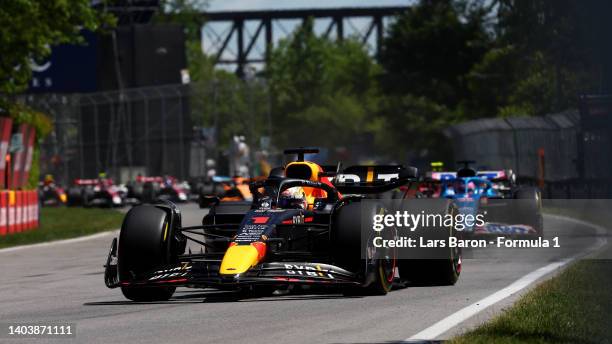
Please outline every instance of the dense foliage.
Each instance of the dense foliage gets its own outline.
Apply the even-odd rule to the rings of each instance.
[[[526,116],[541,115],[577,106],[577,94],[600,92],[611,78],[605,74],[604,61],[611,55],[596,35],[610,28],[601,12],[605,12],[601,5],[590,3],[583,6],[575,1],[517,0],[421,0],[391,24],[386,33],[380,56],[371,57],[356,40],[334,41],[313,34],[312,22],[308,21],[275,47],[263,75],[269,90],[269,99],[259,93],[255,98],[270,104],[273,142],[278,146],[301,145],[360,148],[367,155],[386,153],[387,158],[410,159],[444,157],[448,146],[441,131],[450,124],[477,118],[521,115]],[[221,76],[210,68],[203,74],[201,62],[191,64],[192,70],[202,80],[218,80],[231,84],[239,83],[236,77],[225,73]],[[231,98],[232,105],[265,122],[244,99]],[[242,129],[245,117],[236,115],[227,113],[229,131]],[[266,134],[266,126],[259,126],[255,134]],[[267,106],[260,106],[258,110],[267,111]],[[192,62],[203,61],[196,57]]]
[[[217,128],[218,143],[225,146],[233,135],[245,135],[253,145],[260,136],[271,136],[275,146],[314,145],[362,151],[366,157],[385,154],[387,159],[423,159],[444,154],[447,146],[441,130],[451,124],[476,118],[520,115],[535,116],[576,107],[578,93],[609,92],[612,82],[612,50],[605,40],[612,24],[605,19],[611,5],[596,1],[581,3],[569,0],[421,0],[392,22],[385,34],[380,56],[372,57],[356,38],[339,42],[314,34],[313,23],[308,20],[287,38],[277,44],[265,69],[242,80],[230,71],[215,69],[210,56],[203,54],[198,40],[201,17],[199,12],[207,6],[207,1],[185,0],[164,0],[156,21],[185,24],[188,39],[187,52],[194,93],[192,108],[196,125]],[[55,43],[78,42],[81,28],[95,29],[110,21],[108,17],[92,11],[87,0],[15,0],[0,7],[0,42],[0,94],[23,90],[30,76],[28,60],[44,57]]]
[[[52,46],[64,43],[74,43],[78,44],[82,42],[81,32],[85,29],[95,31],[106,25],[113,25],[113,18],[92,8],[90,0],[11,0],[2,2],[0,9],[0,64],[0,116],[11,116],[16,124],[26,123],[33,126],[39,139],[45,137],[52,129],[51,120],[44,114],[12,101],[12,95],[25,90],[32,75],[31,62],[42,60],[50,54]],[[30,177],[29,186],[34,188],[38,180],[38,158],[39,150],[36,146]]]
[[[80,32],[84,29],[95,31],[103,24],[112,22],[111,17],[100,13],[91,7],[91,1],[87,0],[12,0],[10,1],[3,1],[0,7],[0,32],[0,93],[12,93],[24,90],[31,76],[30,61],[43,59],[50,54],[52,46],[63,43],[78,43],[83,41]]]

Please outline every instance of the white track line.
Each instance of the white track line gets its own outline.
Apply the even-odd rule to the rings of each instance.
[[[109,236],[118,234],[116,229],[111,231],[107,231],[86,236],[69,239],[46,242],[28,245],[25,245],[0,249],[0,254],[13,252],[28,249],[32,249],[36,248],[53,246],[80,242],[92,240]]]
[[[596,229],[597,236],[597,242],[582,253],[542,267],[526,275],[504,288],[456,312],[414,335],[404,340],[405,342],[424,341],[431,341],[490,306],[516,293],[532,284],[544,276],[566,265],[570,262],[578,258],[594,252],[604,246],[607,242],[606,236],[607,230],[603,227],[587,222],[563,216],[546,214],[546,216],[563,220],[567,222],[571,222]]]

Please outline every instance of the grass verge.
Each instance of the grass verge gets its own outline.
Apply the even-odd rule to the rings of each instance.
[[[612,343],[612,285],[612,261],[601,259],[585,259],[572,264],[558,275],[542,283],[526,294],[510,308],[487,323],[467,333],[452,339],[450,343],[460,344],[467,343]],[[586,212],[572,212],[567,210],[551,209],[550,213],[563,214],[603,225],[602,218]]]
[[[17,233],[4,236],[0,236],[0,248],[44,242],[55,240],[72,238],[109,230],[116,229],[120,227],[124,214],[114,210],[109,209],[87,208],[71,208],[61,207],[59,208],[42,208],[40,218],[40,224],[39,228],[25,232]]]
[[[450,343],[606,343],[612,342],[612,294],[609,288],[612,283],[612,262],[607,260],[596,260],[591,259],[579,261],[573,264],[557,276],[544,282],[525,295],[508,310],[487,323],[472,331],[451,340]]]

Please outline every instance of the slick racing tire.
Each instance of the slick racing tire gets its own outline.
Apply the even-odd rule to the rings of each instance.
[[[88,187],[87,187],[82,190],[81,197],[83,207],[85,207],[87,208],[92,206],[91,202],[94,196],[94,193],[92,189]]]
[[[334,261],[339,267],[358,274],[363,278],[363,284],[359,287],[349,287],[343,291],[345,295],[385,295],[391,290],[394,277],[394,272],[397,261],[394,250],[376,250],[374,254],[362,243],[362,228],[371,228],[374,215],[379,214],[383,209],[380,204],[372,202],[363,203],[359,202],[351,202],[341,207],[336,213],[333,224],[332,245],[335,254]],[[362,251],[369,251],[372,256],[367,259],[362,259]],[[394,235],[390,231],[381,235]]]
[[[133,207],[127,214],[124,220],[119,237],[118,256],[118,268],[120,281],[129,281],[159,266],[176,262],[176,252],[171,251],[178,245],[173,245],[174,233],[167,214],[164,210],[148,205]],[[121,289],[125,297],[133,301],[164,301],[169,299],[175,291],[175,287],[129,287],[122,286]]]
[[[450,286],[456,284],[460,275],[461,269],[460,257],[457,259],[435,260],[431,259],[429,260],[425,259],[421,260],[418,259],[401,262],[399,265],[400,276],[407,276],[407,280],[412,284],[420,286]]]
[[[158,188],[154,184],[150,182],[145,182],[142,188],[141,201],[144,203],[151,203],[155,201],[158,190]]]
[[[536,235],[543,238],[543,228],[542,205],[541,193],[537,187],[522,187],[514,192],[514,197],[518,202],[516,212],[515,219],[519,219],[524,221],[526,225],[533,227],[536,231]]]
[[[75,206],[82,205],[82,192],[80,188],[76,187],[69,187],[67,193],[67,205],[70,206]]]
[[[398,262],[398,268],[401,280],[409,282],[414,285],[427,286],[448,286],[456,284],[459,278],[461,271],[462,260],[461,256],[462,252],[460,247],[444,247],[442,248],[421,250],[419,254],[415,257],[402,257]],[[434,199],[426,199],[419,203],[410,203],[409,207],[411,212],[416,213],[423,211],[426,213],[440,213],[455,216],[457,211],[455,207],[447,201]],[[444,240],[448,242],[448,237],[460,237],[457,231],[451,226],[446,228],[442,227],[429,228],[419,231],[418,229],[414,232],[418,241],[418,236],[432,240]]]
[[[143,187],[142,183],[135,183],[131,185],[130,184],[128,195],[128,197],[136,199],[142,201],[143,197]]]

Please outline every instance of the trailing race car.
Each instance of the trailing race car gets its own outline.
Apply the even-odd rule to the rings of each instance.
[[[162,182],[159,186],[159,190],[156,196],[157,200],[168,200],[177,203],[181,203],[186,202],[189,200],[188,196],[190,192],[189,189],[190,187],[188,183],[180,181],[174,177],[168,176],[164,176]]]
[[[362,234],[370,235],[374,216],[385,213],[385,207],[376,200],[367,200],[366,195],[392,190],[417,178],[416,168],[399,166],[353,166],[337,173],[326,172],[317,164],[304,160],[304,153],[318,153],[318,149],[302,149],[286,150],[285,154],[297,154],[299,159],[286,165],[279,176],[277,172],[266,179],[250,184],[253,202],[215,202],[200,226],[182,227],[180,210],[170,202],[131,208],[125,217],[118,240],[114,239],[106,262],[105,283],[110,288],[120,287],[125,297],[135,301],[167,300],[172,296],[177,286],[249,290],[258,286],[310,285],[333,286],[340,288],[346,293],[375,294],[383,295],[389,291],[396,276],[397,253],[394,249],[374,247],[369,240],[362,240]],[[454,284],[458,276],[456,265],[452,276],[448,274],[451,265],[434,264],[427,266],[429,276],[438,273],[444,284]],[[207,248],[205,252],[196,253],[184,252],[188,240]],[[391,240],[398,236],[394,228],[387,228],[379,234]],[[411,272],[405,270],[411,264],[399,265],[401,275],[410,276]],[[450,257],[441,263],[456,264],[456,258]]]
[[[104,207],[119,207],[124,205],[123,195],[126,191],[125,189],[119,186],[115,185],[112,179],[104,177],[96,179],[75,179],[73,185],[68,190],[68,206],[74,206],[81,205],[85,207],[99,206]]]
[[[57,185],[51,175],[46,175],[44,181],[40,183],[38,188],[39,198],[42,206],[58,206],[65,205],[67,201],[67,196],[63,188]]]
[[[504,197],[507,198],[512,198],[513,193],[519,188],[516,182],[516,176],[510,168],[505,170],[495,170],[475,171],[475,177],[491,182],[491,187]],[[447,183],[457,179],[458,172],[431,171],[433,172],[428,172],[426,178],[420,183],[420,191],[425,195],[429,197],[440,197],[441,187],[444,183],[439,182],[445,182]],[[468,165],[464,168],[468,169],[472,161],[462,161],[458,162]]]
[[[222,202],[245,201],[250,202],[253,198],[249,186],[250,183],[259,180],[240,177],[213,176],[208,182],[201,185],[198,200],[198,202],[201,208],[205,208],[210,207],[212,199],[218,198]]]
[[[474,217],[480,214],[485,221],[465,223],[464,235],[482,235],[543,236],[542,204],[540,191],[536,187],[524,186],[518,186],[515,181],[516,179],[510,170],[494,171],[476,171],[470,168],[471,161],[460,161],[465,166],[456,172],[432,172],[430,181],[437,181],[439,197],[453,199],[460,213]]]
[[[169,200],[176,203],[180,203],[188,201],[189,189],[189,184],[180,182],[176,178],[169,176],[146,176],[138,175],[134,181],[128,183],[127,188],[128,189],[127,198],[131,204],[150,203],[160,200]]]

